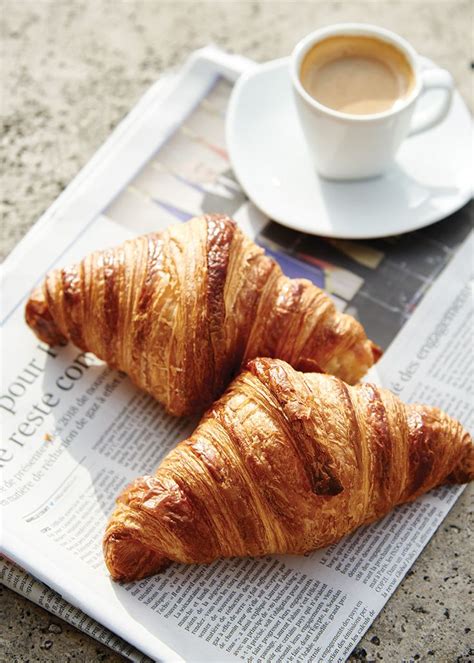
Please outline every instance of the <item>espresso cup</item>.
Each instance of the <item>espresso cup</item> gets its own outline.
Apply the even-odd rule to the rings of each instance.
[[[372,25],[348,23],[327,27],[311,33],[297,44],[290,58],[290,75],[299,118],[308,146],[319,174],[329,179],[346,180],[369,178],[380,175],[390,167],[398,149],[405,138],[431,128],[443,120],[449,109],[453,91],[453,79],[447,70],[438,68],[422,69],[419,56],[406,40],[392,32]],[[398,53],[406,70],[403,74],[407,80],[406,91],[395,100],[388,109],[376,112],[365,112],[359,108],[356,112],[342,111],[324,104],[308,91],[302,80],[302,66],[315,51],[317,46],[326,48],[332,37],[367,37]],[[441,102],[424,110],[416,110],[417,100],[430,89],[442,89],[444,93]],[[326,91],[331,85],[331,73],[325,79]],[[333,39],[331,43],[333,48],[345,40]],[[357,69],[357,60],[351,64]]]

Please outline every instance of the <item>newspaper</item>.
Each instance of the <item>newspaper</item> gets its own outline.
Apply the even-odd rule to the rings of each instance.
[[[473,326],[470,210],[433,227],[401,238],[361,243],[313,239],[274,225],[249,203],[232,174],[225,147],[224,117],[234,78],[251,62],[210,49],[198,52],[173,79],[152,89],[85,169],[8,258],[2,274],[2,380],[0,396],[3,442],[0,450],[2,539],[5,554],[62,597],[65,614],[67,602],[106,628],[95,631],[103,642],[109,630],[154,660],[343,661],[377,615],[459,495],[463,487],[437,489],[412,504],[398,508],[380,522],[361,529],[332,547],[300,557],[278,556],[225,560],[206,566],[172,566],[160,575],[133,583],[112,583],[102,560],[101,538],[116,495],[134,476],[153,471],[165,453],[192,430],[196,420],[171,418],[147,395],[135,389],[125,375],[111,370],[93,356],[70,345],[52,349],[38,342],[23,322],[23,306],[30,290],[50,268],[78,259],[90,251],[207,211],[230,213],[292,276],[305,276],[330,291],[338,307],[360,317],[370,336],[388,350],[371,377],[409,401],[424,400],[442,407],[473,431],[471,343]],[[110,636],[109,644],[130,657],[138,655]],[[5,562],[5,576],[18,574]]]

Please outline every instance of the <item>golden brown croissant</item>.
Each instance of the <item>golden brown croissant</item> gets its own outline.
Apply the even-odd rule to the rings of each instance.
[[[361,325],[350,316],[339,313],[328,295],[307,280],[291,280],[283,275],[278,265],[240,231],[234,222],[225,216],[211,215],[170,227],[166,231],[136,238],[112,249],[93,253],[78,264],[49,272],[42,286],[33,292],[26,306],[26,321],[40,338],[51,345],[69,339],[81,349],[91,351],[110,365],[127,373],[138,386],[151,394],[173,414],[180,415],[204,409],[224,390],[244,361],[259,356],[280,357],[301,370],[323,371],[335,374],[351,383],[357,381],[381,354],[378,348],[368,340]]]
[[[221,557],[254,556],[277,553],[302,553],[331,544],[359,526],[381,517],[396,505],[410,500],[443,483],[463,483],[474,479],[474,446],[471,438],[461,425],[436,408],[420,405],[405,405],[389,391],[364,383],[351,388],[334,376],[299,373],[281,360],[255,358],[204,416],[194,434],[167,455],[154,475],[139,478],[121,493],[104,538],[104,558],[113,578],[135,580],[163,569],[171,561],[205,564]]]

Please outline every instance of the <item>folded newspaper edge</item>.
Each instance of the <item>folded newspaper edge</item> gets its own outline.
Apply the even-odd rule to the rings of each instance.
[[[117,636],[89,617],[82,611],[74,607],[59,594],[15,564],[0,556],[0,582],[6,587],[64,621],[135,663],[151,663],[152,659],[141,653],[121,638]]]

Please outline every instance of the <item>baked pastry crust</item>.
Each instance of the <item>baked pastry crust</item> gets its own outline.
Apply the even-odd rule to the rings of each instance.
[[[171,561],[186,563],[208,563],[218,558],[286,553],[300,554],[331,544],[358,527],[382,517],[396,505],[416,499],[419,495],[441,484],[466,482],[474,479],[474,446],[470,436],[459,423],[436,408],[418,404],[406,405],[389,391],[367,383],[351,387],[331,375],[299,373],[282,360],[256,358],[234,381],[223,396],[205,414],[193,435],[173,449],[164,459],[153,476],[140,477],[122,492],[104,536],[104,558],[114,579],[134,580],[160,571]]]
[[[244,362],[257,356],[279,357],[301,370],[323,371],[335,374],[350,383],[356,382],[380,355],[380,351],[366,336],[362,327],[353,317],[338,312],[329,296],[307,280],[286,278],[277,263],[242,233],[231,219],[220,214],[196,218],[158,233],[142,236],[111,249],[92,253],[78,264],[50,272],[42,285],[32,293],[26,307],[26,321],[41,340],[52,345],[70,340],[81,349],[92,352],[111,366],[127,373],[135,384],[163,403],[169,412],[180,415],[201,411],[222,393]]]

